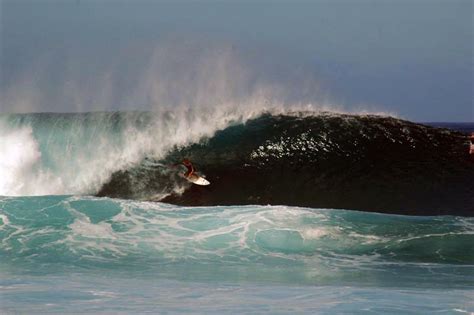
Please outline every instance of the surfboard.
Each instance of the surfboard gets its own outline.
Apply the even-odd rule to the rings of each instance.
[[[210,182],[206,180],[206,179],[195,174],[194,174],[189,177],[186,177],[186,179],[190,182],[194,184],[199,185],[205,186],[210,184]]]

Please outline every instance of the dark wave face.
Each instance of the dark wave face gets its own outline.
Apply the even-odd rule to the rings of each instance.
[[[324,208],[340,208],[389,213],[420,215],[459,215],[472,216],[474,212],[474,164],[469,154],[469,143],[465,134],[445,129],[440,129],[387,117],[325,114],[315,115],[296,114],[275,116],[265,115],[246,123],[232,126],[218,132],[212,137],[186,147],[177,148],[160,161],[145,159],[141,164],[127,170],[114,173],[110,181],[101,188],[98,195],[124,198],[151,199],[182,205],[211,205],[278,204]],[[185,171],[169,165],[180,162],[185,157],[189,158],[200,172],[212,183],[205,187],[190,184],[179,175]]]

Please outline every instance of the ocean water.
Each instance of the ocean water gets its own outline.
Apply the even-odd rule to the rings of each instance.
[[[71,196],[46,196],[42,197],[4,197],[0,199],[0,229],[1,249],[0,282],[2,311],[7,313],[64,312],[160,312],[239,313],[243,312],[300,313],[322,312],[335,313],[435,313],[472,312],[474,305],[472,300],[474,277],[474,219],[461,217],[414,217],[339,210],[272,206],[182,207],[158,203]]]
[[[289,204],[301,202],[300,206],[261,202],[256,199],[236,205],[214,205],[202,198],[197,187],[188,185],[176,176],[164,176],[158,161],[194,145],[203,137],[213,137],[212,127],[206,134],[182,135],[172,122],[165,130],[148,116],[133,114],[132,118],[103,114],[63,116],[40,114],[2,117],[0,141],[1,152],[0,209],[0,314],[66,313],[188,313],[211,314],[259,313],[280,314],[468,314],[474,313],[474,217],[455,214],[420,216],[304,206],[305,199],[287,199]],[[161,186],[152,194],[146,188],[126,199],[121,184],[108,185],[113,176],[132,178],[137,188],[148,181],[166,178],[170,181],[169,190],[181,197],[191,190],[193,198],[178,200],[180,205],[167,203]],[[327,138],[315,151],[327,152],[340,149]],[[120,198],[94,196],[105,187],[112,187]],[[455,157],[439,155],[455,163]],[[213,169],[206,173],[212,182]],[[221,169],[214,173],[224,176]],[[407,138],[406,143],[418,143]],[[295,189],[302,185],[294,181]]]

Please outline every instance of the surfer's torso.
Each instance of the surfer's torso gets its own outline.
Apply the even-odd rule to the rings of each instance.
[[[188,178],[192,176],[193,175],[195,171],[194,167],[190,161],[186,159],[181,163],[187,168],[187,170],[184,174],[185,177]]]

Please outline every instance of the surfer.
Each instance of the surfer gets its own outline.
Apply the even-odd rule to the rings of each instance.
[[[186,158],[182,161],[182,163],[187,169],[187,171],[183,174],[185,178],[189,178],[195,173],[195,169],[190,160]]]
[[[195,169],[193,165],[189,159],[185,158],[181,163],[173,165],[173,166],[184,165],[187,169],[187,171],[182,176],[190,182],[197,185],[206,186],[210,184],[210,182],[203,177],[197,174]]]

